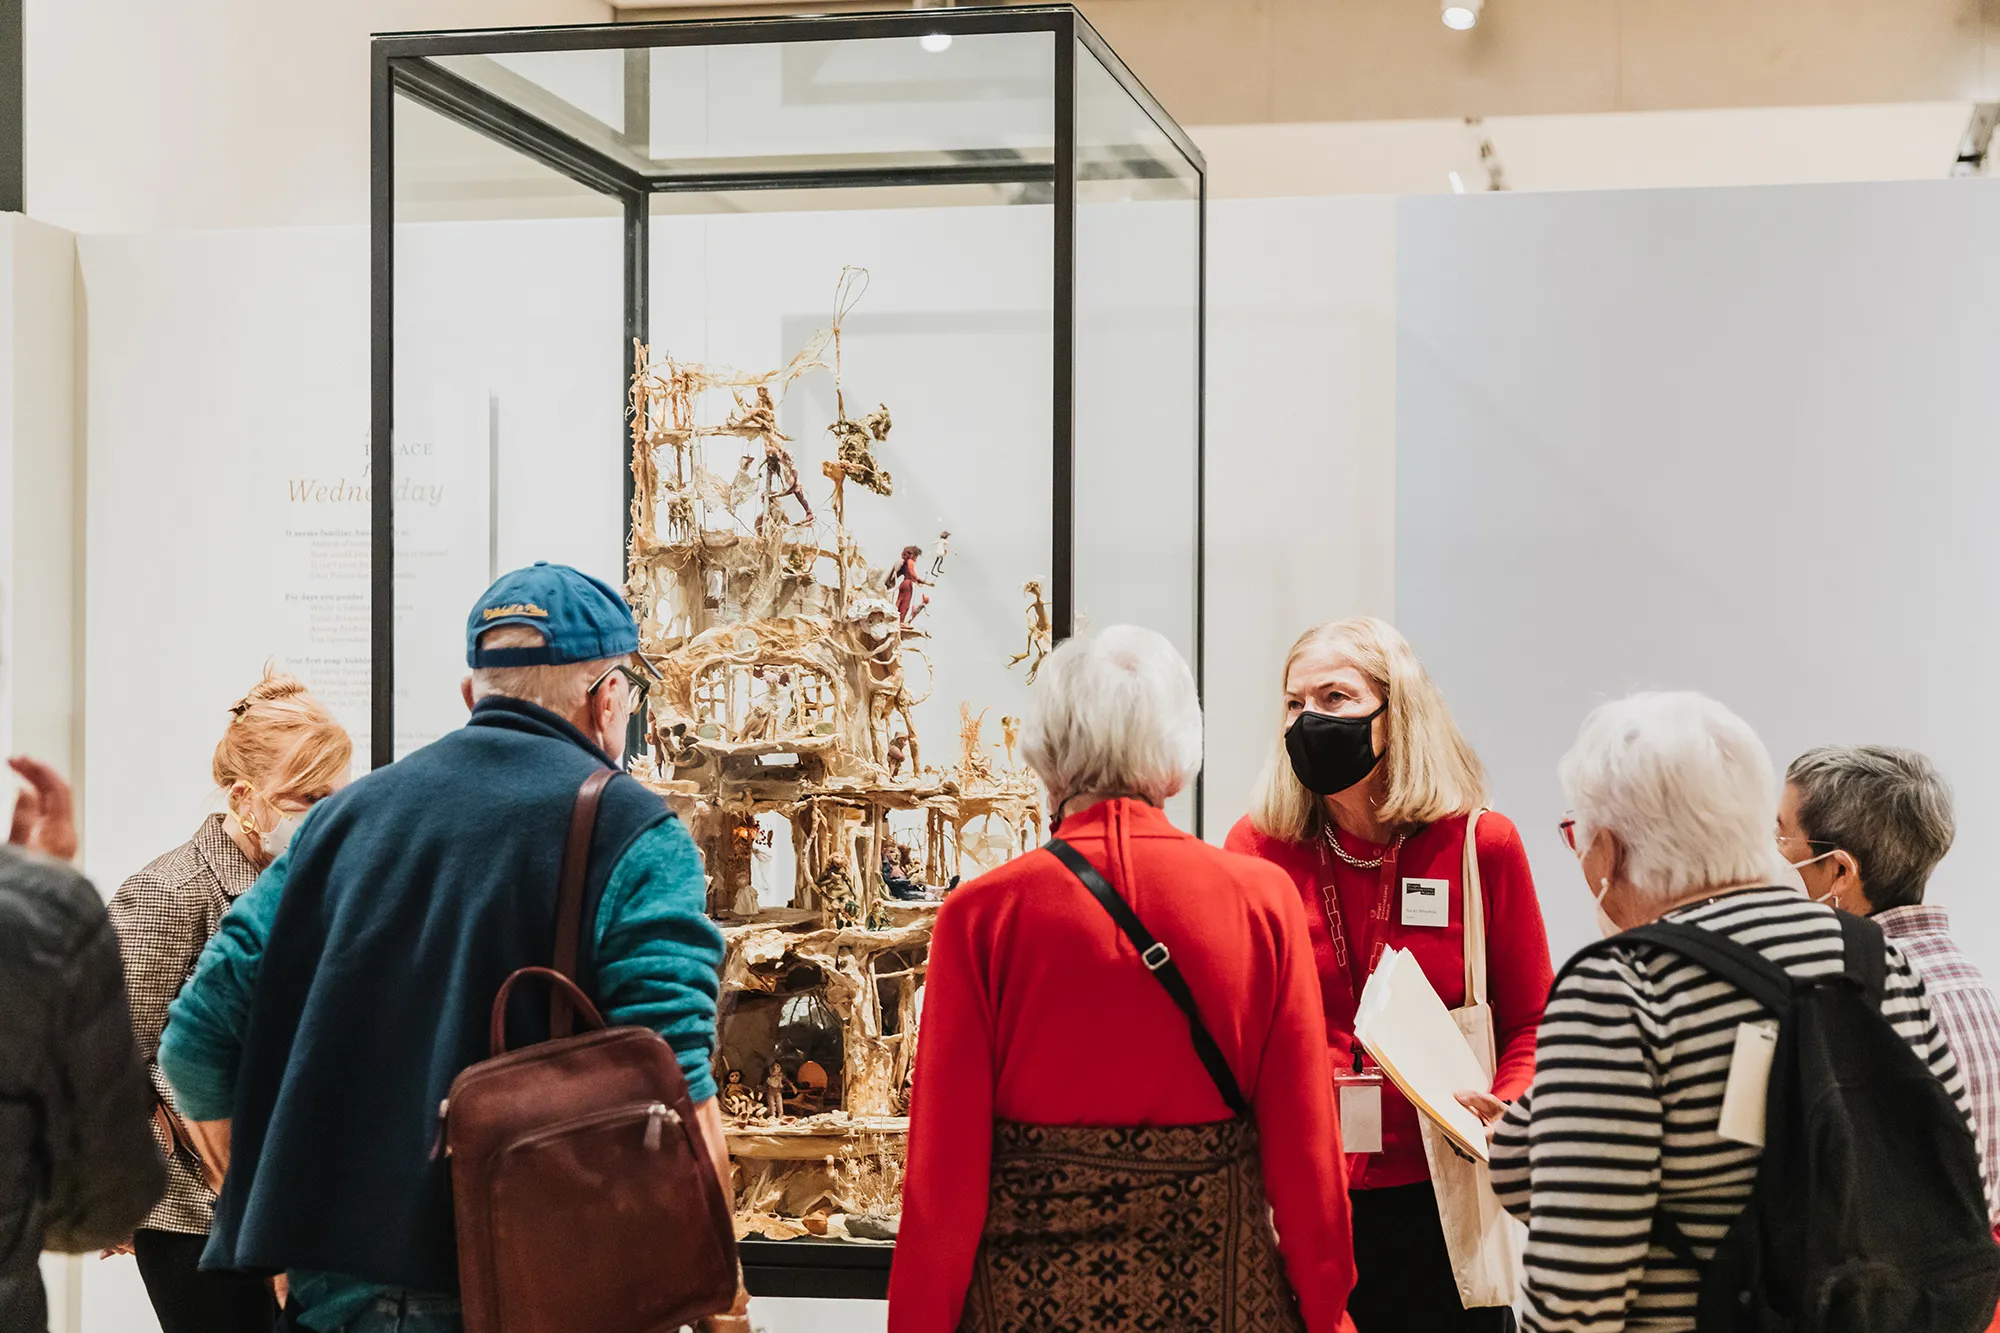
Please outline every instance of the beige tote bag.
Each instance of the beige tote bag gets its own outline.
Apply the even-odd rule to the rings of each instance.
[[[1462,1305],[1466,1308],[1512,1305],[1516,1299],[1522,1226],[1502,1209],[1493,1192],[1488,1165],[1463,1158],[1428,1117],[1418,1117],[1447,1247]],[[1488,997],[1485,917],[1475,833],[1482,808],[1467,817],[1462,875],[1466,1003],[1451,1014],[1490,1081],[1496,1064],[1494,1029]]]

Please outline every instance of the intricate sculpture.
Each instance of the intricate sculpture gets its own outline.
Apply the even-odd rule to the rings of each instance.
[[[910,545],[903,548],[899,561],[890,576],[890,584],[895,590],[899,622],[907,626],[929,603],[930,599],[927,594],[913,607],[917,587],[934,586],[931,581],[921,578],[916,571],[917,560],[922,554],[920,546]]]
[[[766,1110],[765,1106],[752,1092],[741,1070],[733,1068],[727,1071],[721,1094],[722,1108],[726,1115],[741,1119],[754,1119]]]
[[[849,422],[841,395],[839,318],[850,308],[866,275],[844,272],[833,325],[778,371],[750,373],[653,358],[637,345],[632,407],[634,499],[626,592],[640,620],[643,649],[662,677],[649,696],[645,727],[650,750],[632,764],[687,822],[709,869],[709,906],[725,935],[720,1064],[728,1141],[738,1179],[738,1234],[802,1235],[806,1218],[865,1217],[878,1232],[893,1231],[902,1141],[935,892],[1040,840],[1044,820],[1033,780],[974,748],[947,772],[925,767],[917,718],[934,685],[922,629],[918,546],[886,570],[872,563],[847,526],[848,482],[886,496],[891,482],[873,453],[891,429],[886,407]],[[777,419],[785,391],[801,374],[835,371],[834,457],[817,459],[831,502],[815,505]],[[813,1027],[812,1050],[776,1050],[778,1032]],[[928,564],[932,579],[941,568],[949,533],[942,532]],[[792,888],[788,905],[777,902],[787,864]],[[737,1071],[767,1069],[761,1090]]]
[[[886,406],[880,406],[860,423],[841,417],[829,426],[829,432],[835,437],[838,462],[848,478],[885,498],[893,493],[893,481],[890,473],[879,465],[872,452],[872,444],[886,441],[892,422]]]
[[[1009,667],[1028,662],[1027,680],[1031,685],[1036,678],[1041,664],[1052,648],[1052,627],[1041,584],[1038,580],[1029,580],[1023,587],[1023,593],[1029,600],[1027,611],[1027,643],[1023,651],[1009,660]]]
[[[861,902],[844,858],[837,856],[828,863],[814,884],[828,925],[840,930],[851,929],[860,923],[862,912]]]

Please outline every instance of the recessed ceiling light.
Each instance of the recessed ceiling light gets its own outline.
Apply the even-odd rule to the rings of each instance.
[[[919,44],[924,51],[935,54],[945,52],[952,44],[952,35],[945,33],[930,33],[919,37]]]
[[[1442,10],[1442,22],[1449,28],[1460,31],[1472,29],[1476,25],[1484,0],[1444,0]]]

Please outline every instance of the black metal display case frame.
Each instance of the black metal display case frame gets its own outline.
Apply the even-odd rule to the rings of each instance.
[[[1186,160],[1197,178],[1194,662],[1199,684],[1204,636],[1205,474],[1206,163],[1198,147],[1074,8],[1063,5],[923,9],[884,13],[384,34],[372,39],[371,140],[371,767],[385,766],[395,754],[394,476],[395,98],[404,96],[623,204],[623,338],[603,351],[607,366],[615,354],[620,381],[630,373],[632,340],[648,340],[650,196],[656,193],[1020,183],[1046,186],[1053,194],[1053,473],[1050,614],[1055,639],[1068,638],[1075,621],[1075,449],[1078,165],[1078,46],[1089,51]],[[1050,163],[1004,160],[861,168],[643,173],[437,63],[439,57],[886,38],[1026,32],[1054,34],[1054,154]],[[891,1247],[833,1242],[750,1240],[743,1244],[743,1264],[752,1294],[880,1299],[885,1296]],[[628,533],[632,480],[629,467],[624,478]],[[1196,785],[1196,827],[1201,827],[1200,785]]]

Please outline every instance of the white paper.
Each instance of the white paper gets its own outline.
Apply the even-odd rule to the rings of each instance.
[[[1761,1149],[1765,1143],[1765,1123],[1768,1082],[1775,1051],[1776,1028],[1768,1023],[1741,1023],[1738,1028],[1717,1129],[1718,1137]]]
[[[1482,1162],[1489,1158],[1485,1126],[1475,1114],[1457,1101],[1454,1093],[1462,1089],[1485,1091],[1491,1084],[1465,1037],[1408,950],[1388,950],[1369,979],[1361,998],[1354,1027],[1357,1039],[1416,1108],[1440,1126],[1459,1148]]]

